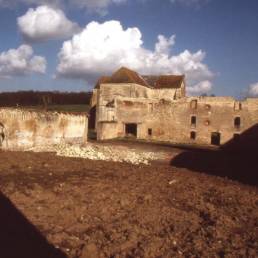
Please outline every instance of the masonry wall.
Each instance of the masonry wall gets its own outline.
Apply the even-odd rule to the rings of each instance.
[[[224,144],[237,134],[240,134],[249,128],[258,123],[258,99],[248,99],[240,103],[231,97],[197,97],[182,98],[178,100],[174,100],[170,98],[164,98],[160,97],[159,92],[154,98],[147,94],[138,94],[139,97],[129,97],[137,94],[129,91],[130,87],[121,88],[114,85],[105,86],[101,90],[98,99],[97,114],[98,112],[97,125],[97,131],[98,139],[109,139],[119,137],[125,137],[125,125],[132,123],[137,124],[137,138],[186,144],[211,144],[211,137],[212,133],[220,133],[220,143]],[[235,126],[234,121],[237,116],[240,120],[240,126]],[[191,116],[195,117],[196,123],[191,125]],[[194,132],[195,138],[191,139],[191,132]],[[116,94],[127,91],[131,94]],[[136,91],[139,88],[135,87]]]
[[[111,84],[105,83],[107,84],[101,84],[100,89],[94,89],[93,93],[94,97],[92,97],[92,106],[94,103],[94,105],[98,102],[99,104],[99,100],[95,100],[99,97],[97,97],[98,94],[100,98],[101,96],[101,101],[109,101],[114,98],[118,96],[122,97],[139,98],[159,99],[164,98],[173,100],[177,97],[175,96],[181,97],[182,94],[181,89],[166,89],[168,88],[162,89],[154,89],[143,86],[137,84],[129,83],[121,83]]]
[[[146,116],[146,121],[144,131],[147,138],[147,127],[152,129],[152,135],[150,138],[157,140],[171,141],[176,143],[205,144],[211,144],[211,137],[212,133],[220,133],[220,143],[223,144],[233,138],[235,134],[239,134],[258,123],[258,100],[253,101],[247,100],[240,103],[232,98],[216,97],[211,98],[207,97],[200,97],[198,98],[188,98],[177,101],[171,103],[167,102],[159,103],[154,104],[154,108],[153,113]],[[236,117],[240,118],[240,125],[236,126],[234,123]],[[191,117],[195,117],[196,120],[196,124],[191,124]],[[190,139],[191,132],[195,132],[195,139]],[[198,103],[195,107],[191,104]]]
[[[42,112],[28,111],[19,109],[1,108],[0,111],[0,143],[2,148],[18,148],[31,147],[41,145],[48,145],[68,142],[75,143],[86,143],[87,141],[88,119],[86,115],[78,115],[65,113],[49,112]]]

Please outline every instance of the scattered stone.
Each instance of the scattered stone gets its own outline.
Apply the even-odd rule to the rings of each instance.
[[[113,146],[102,146],[88,143],[86,146],[73,145],[63,144],[53,146],[35,147],[28,150],[38,152],[43,152],[48,151],[55,152],[58,156],[71,157],[75,157],[88,159],[95,160],[102,160],[118,162],[125,162],[137,165],[140,164],[149,165],[150,161],[164,158],[164,153],[158,153],[143,151],[136,151],[119,147],[118,146],[115,150]]]
[[[170,182],[169,180],[169,185],[175,184],[177,181],[178,180],[171,180]]]

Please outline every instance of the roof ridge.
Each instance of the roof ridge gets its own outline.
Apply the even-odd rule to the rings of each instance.
[[[185,75],[173,75],[169,74],[163,75],[142,75],[135,71],[129,68],[122,66],[117,70],[110,76],[104,76],[100,77],[96,84],[95,88],[98,88],[101,83],[135,83],[146,87],[153,88],[172,88],[170,89],[180,88],[185,78]]]

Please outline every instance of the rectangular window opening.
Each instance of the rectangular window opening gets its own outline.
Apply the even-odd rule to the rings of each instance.
[[[190,138],[193,140],[197,139],[196,138],[196,132],[195,131],[191,131],[190,134]]]
[[[237,111],[243,110],[242,109],[242,103],[237,101],[238,102],[235,102],[234,106],[234,110]]]
[[[191,110],[192,109],[197,109],[197,100],[192,100],[190,103]]]
[[[152,129],[150,128],[148,128],[148,136],[152,136]]]
[[[192,127],[196,127],[196,120],[197,122],[196,116],[191,116],[191,125]]]
[[[235,129],[239,129],[241,125],[241,118],[239,117],[235,117],[234,121],[234,125]]]

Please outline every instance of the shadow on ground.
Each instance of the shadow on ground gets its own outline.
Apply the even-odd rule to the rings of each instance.
[[[258,186],[258,124],[255,125],[242,133],[242,134],[237,135],[231,140],[223,145],[217,150],[194,149],[181,152],[181,153],[173,158],[170,162],[172,166],[186,168],[195,171],[202,172],[207,174],[231,178],[229,179],[237,180],[244,183]]]
[[[67,256],[48,242],[35,226],[30,223],[25,217],[12,203],[4,194],[0,192],[0,257],[7,258],[66,258]]]

